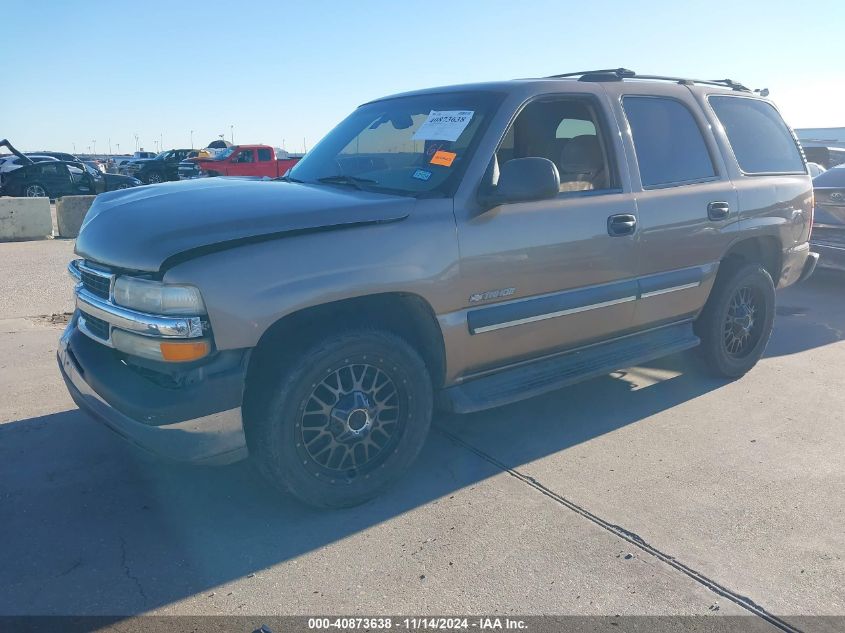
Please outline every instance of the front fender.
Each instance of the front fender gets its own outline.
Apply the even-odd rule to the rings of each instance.
[[[348,227],[324,232],[302,234],[241,246],[191,259],[168,270],[164,278],[166,282],[194,284],[200,288],[207,308],[216,346],[221,350],[254,347],[268,328],[281,318],[303,309],[345,299],[391,292],[402,292],[420,295],[438,315],[456,309],[462,304],[457,289],[458,255],[456,235],[450,200],[429,200],[427,206],[402,222]]]

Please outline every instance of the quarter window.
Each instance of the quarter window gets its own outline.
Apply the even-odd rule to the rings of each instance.
[[[632,133],[642,184],[646,188],[695,182],[714,178],[716,173],[701,131],[689,109],[680,102],[673,99],[653,97],[625,96],[623,100],[623,107]]]
[[[738,163],[743,172],[750,174],[777,173],[805,173],[805,166],[797,145],[789,129],[773,106],[765,101],[740,97],[726,96],[710,96],[709,102],[719,120],[723,126]]]

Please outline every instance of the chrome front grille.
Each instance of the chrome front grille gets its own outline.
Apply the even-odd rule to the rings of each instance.
[[[80,262],[77,267],[80,273],[83,288],[92,294],[96,296],[107,300],[110,299],[112,282],[114,276],[110,273],[93,268],[86,263]]]
[[[104,341],[108,341],[110,338],[110,327],[108,322],[90,315],[86,313],[82,313],[82,317],[84,321],[84,325],[87,330],[96,337]]]

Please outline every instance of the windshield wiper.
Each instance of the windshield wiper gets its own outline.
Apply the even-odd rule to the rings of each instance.
[[[354,187],[360,190],[364,190],[360,183],[370,183],[377,184],[377,181],[371,179],[363,178],[347,175],[337,175],[333,176],[322,177],[317,179],[318,182],[332,184],[346,184]]]

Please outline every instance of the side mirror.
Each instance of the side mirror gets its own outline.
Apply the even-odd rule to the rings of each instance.
[[[501,167],[497,184],[481,197],[481,204],[491,207],[499,204],[555,198],[559,194],[560,180],[557,168],[553,162],[547,159],[538,157],[528,157],[509,160]]]

